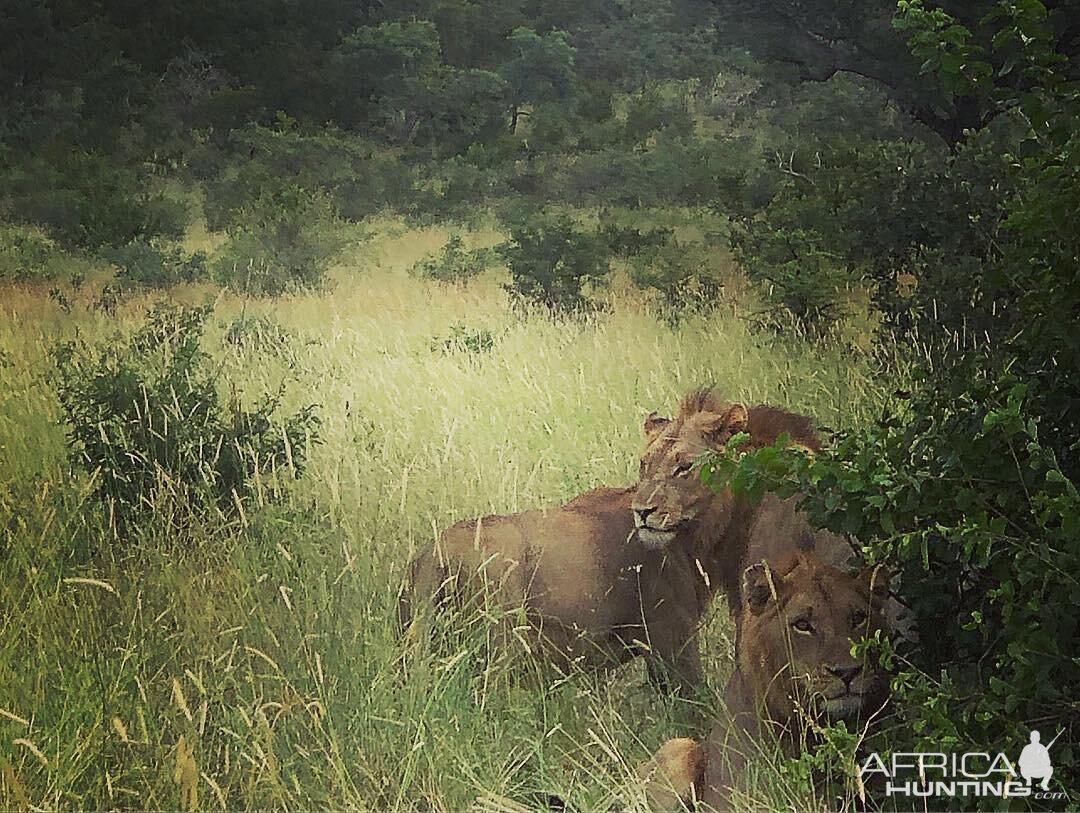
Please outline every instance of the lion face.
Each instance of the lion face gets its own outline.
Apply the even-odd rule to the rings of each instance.
[[[856,658],[851,653],[852,643],[885,628],[881,607],[888,594],[887,577],[881,572],[865,571],[854,577],[822,563],[812,554],[797,550],[770,564],[763,562],[752,565],[744,572],[742,627],[740,641],[739,668],[774,720],[789,719],[800,711],[832,721],[863,722],[879,711],[887,693],[887,677],[874,658]]]
[[[748,410],[741,404],[726,404],[702,397],[685,400],[675,420],[651,414],[644,423],[647,446],[641,461],[639,485],[633,499],[632,508],[639,539],[648,547],[661,548],[671,543],[679,531],[697,522],[709,508],[716,508],[719,501],[734,499],[729,492],[718,494],[706,486],[697,475],[696,462],[704,452],[721,449],[733,435],[746,429]]]

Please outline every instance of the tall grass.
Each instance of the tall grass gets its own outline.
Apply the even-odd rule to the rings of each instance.
[[[672,409],[685,389],[711,382],[736,399],[782,403],[836,427],[863,421],[879,404],[868,361],[842,348],[768,344],[728,309],[671,325],[657,318],[646,301],[620,288],[611,294],[608,310],[569,322],[510,310],[496,273],[454,289],[410,277],[405,269],[447,238],[444,231],[395,232],[388,228],[338,273],[340,284],[332,292],[250,302],[195,287],[173,293],[190,301],[218,295],[217,324],[205,341],[220,365],[220,385],[242,397],[287,385],[285,408],[320,403],[323,442],[283,504],[258,504],[229,524],[216,517],[184,530],[185,546],[170,544],[174,529],[150,522],[135,546],[115,547],[86,480],[68,467],[58,406],[45,378],[48,347],[75,334],[97,340],[136,318],[149,299],[130,300],[111,318],[75,305],[70,315],[30,288],[7,288],[0,302],[0,807],[407,808],[516,810],[555,792],[580,808],[643,804],[633,768],[669,735],[702,733],[731,664],[729,627],[719,611],[704,635],[713,697],[704,708],[656,696],[638,665],[608,677],[556,675],[488,645],[485,625],[473,619],[450,652],[429,653],[424,641],[399,640],[392,621],[396,590],[407,559],[439,529],[458,518],[558,502],[594,485],[629,483],[635,473],[643,418],[651,409]],[[760,803],[785,810],[820,806],[817,790],[768,765],[759,786]],[[286,353],[272,343],[223,340],[240,314],[292,336]],[[462,329],[491,333],[491,346],[442,340]]]

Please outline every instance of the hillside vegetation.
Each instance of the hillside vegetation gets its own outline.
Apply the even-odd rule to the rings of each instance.
[[[408,556],[454,519],[555,503],[592,486],[633,481],[644,414],[671,410],[684,390],[713,383],[729,398],[774,403],[815,416],[827,443],[813,460],[774,449],[713,461],[717,487],[797,494],[814,524],[855,538],[865,564],[886,566],[912,613],[918,644],[860,643],[891,670],[894,702],[887,722],[867,734],[831,726],[800,760],[761,759],[746,805],[774,810],[904,806],[856,777],[859,752],[1012,752],[1035,728],[1054,734],[1055,793],[1077,789],[1080,623],[1072,610],[1080,571],[1080,220],[1080,7],[1075,0],[807,0],[252,0],[144,3],[14,0],[0,15],[0,523],[0,806],[14,807],[533,809],[555,794],[581,809],[643,806],[633,767],[667,736],[702,734],[731,666],[731,627],[718,611],[707,630],[709,693],[682,702],[655,696],[637,666],[620,671],[612,686],[584,675],[557,676],[491,644],[492,612],[447,621],[448,649],[396,637],[390,612]]]

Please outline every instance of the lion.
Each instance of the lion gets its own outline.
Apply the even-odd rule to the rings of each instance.
[[[795,548],[768,561],[754,563],[744,571],[736,667],[724,692],[728,717],[716,723],[704,744],[682,738],[666,742],[651,760],[647,793],[655,805],[669,807],[672,799],[695,797],[708,809],[728,809],[739,778],[744,775],[750,758],[775,744],[792,757],[813,741],[814,723],[843,721],[857,730],[870,724],[882,710],[888,694],[888,676],[874,659],[852,656],[852,642],[888,629],[882,609],[888,593],[888,578],[879,570],[865,570],[852,576],[823,562],[812,552]]]
[[[703,679],[695,635],[716,590],[701,578],[700,563],[689,545],[665,550],[640,537],[632,510],[636,488],[596,488],[556,508],[466,520],[453,525],[411,563],[401,596],[399,622],[407,628],[425,605],[439,607],[451,599],[466,600],[485,592],[506,610],[523,607],[535,650],[564,670],[574,665],[596,669],[621,664],[638,655],[647,655],[650,675],[660,687],[689,695]],[[708,425],[710,443],[721,444],[746,428],[746,408],[729,404],[722,414],[711,414]],[[651,438],[653,415],[645,423],[646,436]]]
[[[795,499],[781,501],[770,495],[759,507],[725,489],[714,491],[698,477],[698,461],[704,452],[722,450],[731,436],[730,427],[739,427],[750,436],[745,450],[774,444],[781,435],[788,434],[791,443],[814,454],[822,446],[810,418],[765,404],[746,409],[743,405],[728,403],[713,391],[699,389],[684,397],[674,420],[652,413],[646,422],[647,447],[640,463],[640,482],[633,499],[634,525],[644,546],[692,557],[710,590],[723,590],[733,618],[740,608],[740,573],[748,554],[761,559],[778,550],[785,550],[796,527],[801,531],[805,523],[784,513],[794,511]],[[813,548],[813,534],[801,543]],[[770,533],[772,521],[785,526]]]

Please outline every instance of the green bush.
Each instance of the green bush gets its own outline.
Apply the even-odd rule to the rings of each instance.
[[[0,224],[0,279],[21,282],[55,279],[61,272],[63,253],[57,244],[40,229],[28,226],[9,224]]]
[[[252,125],[232,134],[232,147],[243,159],[219,170],[205,185],[204,210],[209,228],[215,231],[230,231],[247,225],[270,203],[292,189],[304,190],[311,195],[321,194],[337,202],[346,197],[360,195],[384,196],[397,181],[391,177],[401,170],[400,161],[372,156],[370,147],[360,138],[329,128],[321,131],[302,130],[290,117],[280,114],[274,128]],[[380,205],[359,215],[377,211]]]
[[[134,286],[163,288],[179,284],[196,282],[206,277],[207,255],[201,251],[188,255],[179,246],[164,244],[155,240],[137,240],[120,247],[107,249],[101,252],[102,257],[117,266],[117,278],[121,283]]]
[[[1032,728],[1042,728],[1048,741],[1063,728],[1070,731],[1055,747],[1055,781],[1074,788],[1079,779],[1075,698],[1080,694],[1080,619],[1071,609],[1080,584],[1080,493],[1040,436],[1040,422],[1031,415],[1027,387],[1012,375],[987,375],[977,357],[948,375],[953,386],[942,386],[940,375],[868,429],[835,435],[829,449],[813,458],[783,450],[781,445],[739,458],[725,456],[708,464],[706,477],[715,484],[731,482],[736,489],[754,496],[765,489],[806,495],[800,504],[815,525],[859,538],[867,562],[890,568],[915,622],[919,643],[897,652],[884,641],[870,648],[894,670],[896,721],[877,750],[959,752],[973,748],[994,751],[1006,742],[1019,748]]]
[[[267,192],[247,208],[245,221],[230,231],[230,239],[214,256],[214,270],[216,279],[248,293],[274,296],[288,291],[318,288],[325,283],[326,274],[335,256],[344,245],[332,202],[324,193],[312,192],[297,186],[288,185]]]
[[[302,472],[310,446],[317,440],[318,421],[312,406],[286,417],[278,416],[282,392],[265,393],[251,410],[235,402],[224,404],[217,389],[218,371],[199,346],[211,306],[188,308],[163,303],[150,310],[139,329],[92,345],[78,340],[54,348],[55,378],[73,463],[93,478],[95,496],[103,503],[121,532],[161,511],[174,522],[183,523],[188,512],[212,508],[231,516],[255,488],[256,481],[282,472],[293,478]],[[272,492],[273,480],[267,480],[267,488]]]
[[[656,291],[669,317],[677,318],[680,313],[689,309],[707,308],[717,304],[726,281],[717,263],[717,250],[700,244],[681,245],[674,241],[669,244],[641,251],[629,260],[629,270],[632,281],[641,288]]]
[[[615,256],[625,259],[629,259],[650,251],[654,251],[670,245],[674,239],[674,229],[667,227],[656,228],[642,231],[632,226],[623,226],[608,222],[601,225],[599,232],[610,252]]]
[[[452,234],[444,248],[438,252],[428,255],[416,263],[411,270],[414,275],[439,282],[456,284],[465,282],[482,273],[496,261],[495,251],[483,248],[470,250],[465,248],[462,237],[458,234]]]
[[[849,269],[842,258],[825,247],[825,241],[812,230],[769,226],[753,223],[747,228],[733,232],[732,239],[734,250],[751,282],[756,284],[765,304],[762,324],[782,332],[788,326],[804,335],[817,338],[827,333],[847,314],[851,284],[859,280],[858,275]]]
[[[179,239],[191,217],[185,204],[153,191],[141,171],[117,163],[95,152],[73,151],[61,156],[38,157],[19,164],[0,177],[0,191],[6,198],[10,216],[24,222],[42,225],[64,246],[90,249],[123,245],[135,239],[159,236]]]
[[[603,283],[609,271],[608,250],[602,238],[580,229],[569,215],[542,212],[515,218],[509,223],[510,239],[500,247],[500,252],[507,265],[512,280],[506,288],[517,301],[540,304],[553,312],[577,309],[587,306],[589,289]]]
[[[685,86],[667,87],[652,85],[628,98],[625,125],[628,143],[641,143],[657,132],[666,131],[671,134],[684,137],[691,135],[694,128],[694,121],[690,109],[690,102]]]
[[[386,211],[409,211],[414,207],[417,194],[417,169],[400,160],[397,155],[375,154],[360,166],[350,178],[343,179],[335,188],[334,198],[341,215],[350,220],[359,221],[371,215]]]

